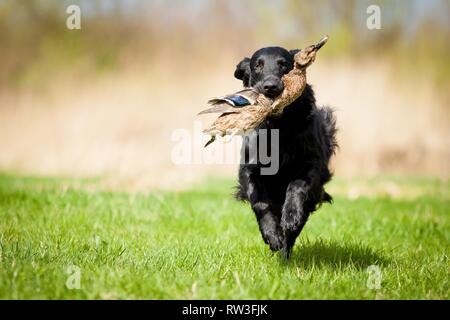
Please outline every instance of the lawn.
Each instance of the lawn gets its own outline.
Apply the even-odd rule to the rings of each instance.
[[[262,240],[253,214],[248,205],[232,200],[233,179],[211,179],[184,192],[159,191],[143,193],[100,191],[97,180],[74,180],[62,178],[38,178],[1,174],[0,179],[0,299],[294,299],[450,299],[449,264],[450,242],[449,206],[450,182],[429,178],[415,178],[387,177],[374,179],[336,180],[328,186],[335,198],[333,206],[325,205],[311,217],[296,245],[291,259],[286,261],[271,252]]]

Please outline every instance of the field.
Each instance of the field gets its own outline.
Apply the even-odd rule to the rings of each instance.
[[[40,178],[1,174],[0,182],[0,299],[298,299],[450,299],[449,266],[449,182],[429,178],[405,178],[391,177],[349,180],[337,179],[328,187],[335,196],[335,205],[325,205],[312,216],[297,243],[291,260],[286,261],[265,246],[260,236],[255,219],[248,205],[234,201],[231,196],[233,181],[229,179],[210,179],[186,191],[168,192],[130,193],[100,190],[101,179],[74,180],[65,178]]]

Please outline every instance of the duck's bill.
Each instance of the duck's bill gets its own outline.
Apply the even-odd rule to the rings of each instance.
[[[318,50],[327,42],[329,37],[327,35],[325,36],[316,44],[314,46],[315,49]]]

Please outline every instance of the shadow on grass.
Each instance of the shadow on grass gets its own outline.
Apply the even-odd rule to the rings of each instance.
[[[318,240],[312,243],[308,241],[294,247],[294,249],[289,260],[280,258],[280,262],[289,266],[299,267],[303,269],[308,269],[327,266],[338,269],[343,267],[352,266],[358,269],[364,269],[371,265],[383,266],[389,264],[389,260],[380,253],[375,251],[371,248],[360,243],[342,243],[331,241]]]

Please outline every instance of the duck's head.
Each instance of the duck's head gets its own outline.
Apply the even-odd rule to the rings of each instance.
[[[306,68],[315,61],[315,58],[318,51],[327,41],[328,40],[328,36],[324,36],[318,43],[307,47],[301,50],[297,53],[295,54],[294,59],[294,64],[295,68],[301,69],[305,69]]]

